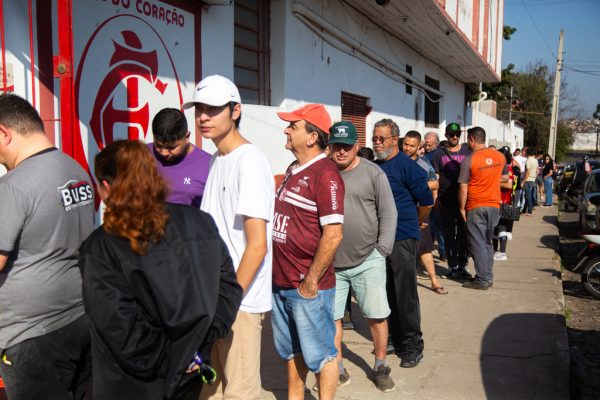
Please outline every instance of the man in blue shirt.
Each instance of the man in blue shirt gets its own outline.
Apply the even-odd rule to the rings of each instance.
[[[388,258],[387,292],[391,311],[389,325],[395,351],[401,358],[400,366],[407,368],[415,367],[423,358],[424,344],[420,327],[420,308],[416,280],[417,253],[416,248],[420,230],[426,227],[425,223],[433,203],[433,197],[427,183],[427,174],[419,165],[400,151],[398,146],[399,134],[398,124],[389,119],[382,119],[375,124],[372,140],[376,158],[381,161],[380,166],[388,177],[398,212],[398,217],[394,247]]]

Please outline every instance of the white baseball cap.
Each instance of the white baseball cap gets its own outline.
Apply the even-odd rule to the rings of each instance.
[[[238,89],[234,83],[225,77],[218,75],[211,75],[201,80],[196,87],[192,101],[185,102],[182,106],[182,109],[187,109],[193,107],[198,103],[206,104],[212,106],[222,106],[227,104],[230,102],[241,103],[241,98]]]

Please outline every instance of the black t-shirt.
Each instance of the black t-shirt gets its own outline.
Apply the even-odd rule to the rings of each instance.
[[[435,151],[432,164],[436,173],[439,174],[439,189],[438,200],[443,207],[456,209],[459,207],[458,198],[458,178],[460,171],[460,166],[465,157],[472,153],[467,144],[463,144],[459,150],[455,152],[446,149],[440,148]]]
[[[553,162],[549,162],[545,164],[544,165],[542,173],[543,178],[544,177],[550,173],[553,169]]]

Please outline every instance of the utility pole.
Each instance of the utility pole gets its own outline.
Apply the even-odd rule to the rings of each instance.
[[[557,135],[558,106],[559,102],[561,73],[563,66],[563,38],[564,30],[560,30],[558,54],[555,76],[554,91],[552,109],[549,140],[548,149],[548,154],[555,160],[555,155]]]

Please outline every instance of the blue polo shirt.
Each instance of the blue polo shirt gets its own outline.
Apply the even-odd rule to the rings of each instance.
[[[433,205],[433,197],[427,183],[427,173],[413,160],[400,151],[396,156],[380,164],[380,168],[385,172],[389,181],[393,194],[398,214],[398,217],[395,240],[397,241],[412,238],[419,240],[419,229],[417,209],[416,205],[428,206]]]

